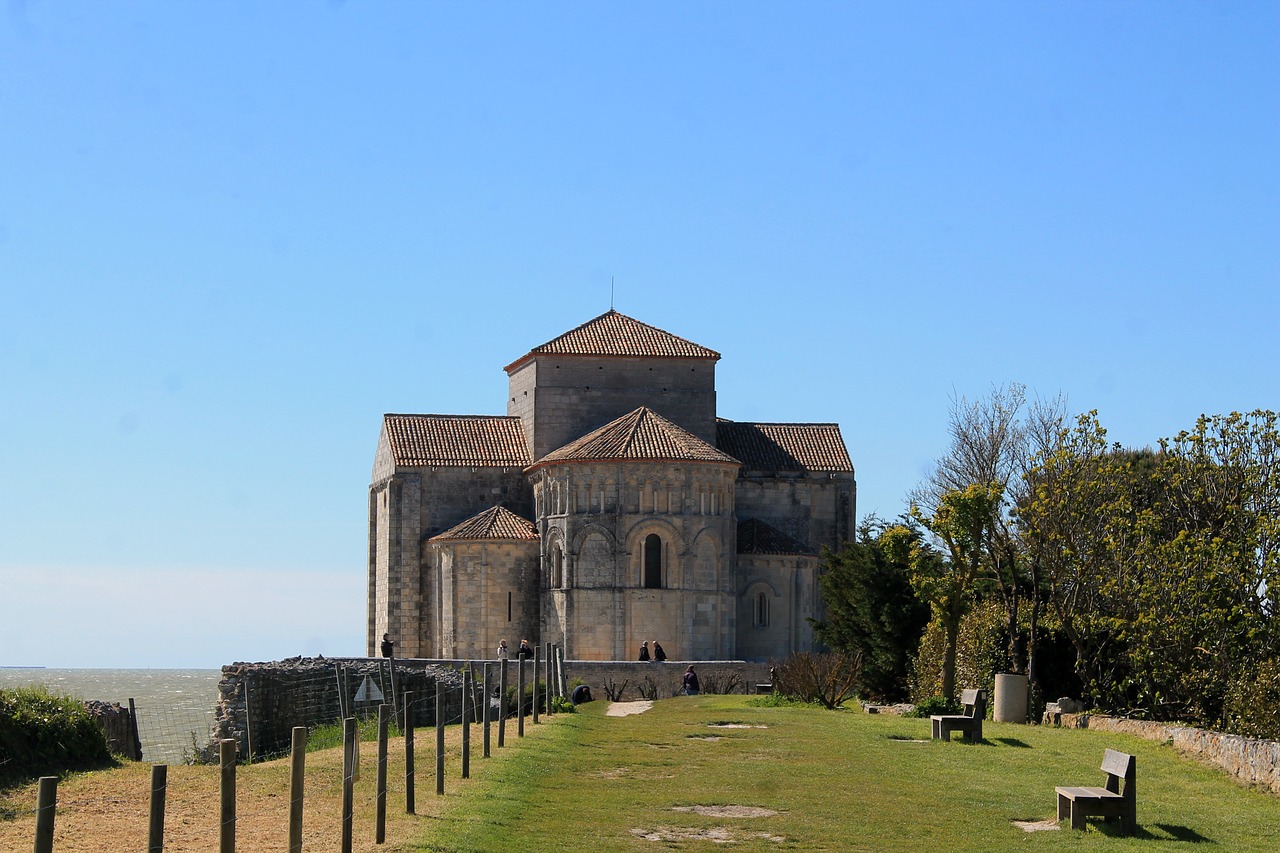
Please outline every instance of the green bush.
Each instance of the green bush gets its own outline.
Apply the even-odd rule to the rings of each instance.
[[[910,717],[926,718],[934,715],[957,714],[963,709],[959,703],[942,696],[933,696],[925,699],[916,704],[913,710],[903,715]]]
[[[78,699],[53,694],[43,687],[0,689],[0,781],[13,782],[45,775],[54,775],[69,770],[87,770],[114,764],[104,732]]]
[[[1276,740],[1280,740],[1280,660],[1266,660],[1234,682],[1229,689],[1225,703],[1226,728],[1229,732],[1248,737]]]

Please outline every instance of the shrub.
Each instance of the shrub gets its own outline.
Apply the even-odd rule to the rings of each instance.
[[[959,714],[962,709],[959,703],[942,696],[933,696],[925,699],[915,705],[914,709],[903,716],[925,718],[935,715],[950,714]]]
[[[861,656],[835,652],[823,653],[798,653],[778,664],[775,668],[774,690],[784,696],[806,703],[816,702],[829,709],[834,709],[855,694],[860,684]]]
[[[0,756],[4,757],[0,767],[0,780],[14,781],[71,770],[87,770],[114,764],[104,732],[78,699],[53,694],[43,687],[0,689]]]
[[[1226,728],[1229,732],[1248,737],[1276,740],[1280,740],[1280,661],[1274,660],[1264,661],[1235,681],[1228,690],[1225,703]]]

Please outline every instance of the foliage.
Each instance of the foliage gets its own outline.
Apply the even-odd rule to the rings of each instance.
[[[1273,740],[1280,740],[1280,660],[1266,660],[1242,672],[1232,685],[1226,697],[1225,703],[1226,731],[1243,736]]]
[[[918,718],[928,718],[934,715],[957,714],[961,712],[962,706],[957,700],[939,695],[935,695],[923,699],[915,704],[914,709],[902,716]]]
[[[1001,671],[1004,663],[1004,611],[998,600],[988,600],[980,603],[964,615],[956,639],[955,682],[963,688],[985,689],[992,696],[995,673]],[[942,673],[938,662],[942,660],[942,649],[945,642],[942,626],[935,622],[930,624],[921,638],[918,655],[910,677],[910,699],[918,702],[937,695],[948,695],[942,691]]]
[[[340,720],[332,723],[315,725],[308,729],[306,751],[309,753],[339,747],[343,744],[344,730],[344,723]],[[361,742],[376,742],[378,738],[378,720],[377,715],[356,715],[356,729],[357,739]],[[389,725],[389,737],[399,737],[401,733],[393,718]],[[216,749],[215,749],[210,763],[217,762]]]
[[[730,672],[723,676],[718,676],[712,673],[700,676],[700,692],[707,694],[728,694],[736,692],[742,684],[741,674],[734,672]]]
[[[552,698],[550,704],[552,713],[575,713],[577,710],[570,699],[558,696]]]
[[[54,694],[44,687],[21,687],[0,690],[0,780],[6,782],[44,775],[58,774],[68,770],[84,770],[107,766],[113,763],[104,732],[78,699]]]
[[[860,683],[861,661],[859,657],[841,652],[823,653],[798,653],[778,663],[775,669],[774,690],[782,695],[804,702],[816,702],[829,709],[837,708],[847,699],[856,694]]]
[[[776,691],[753,697],[746,701],[748,705],[754,707],[777,708],[804,707],[822,707],[820,703],[801,700],[784,695]]]
[[[929,616],[929,606],[918,599],[912,588],[907,562],[892,558],[880,541],[886,525],[872,517],[860,527],[857,541],[847,543],[841,551],[824,553],[824,568],[819,580],[826,618],[814,624],[816,636],[826,647],[862,657],[862,694],[878,701],[890,702],[905,699],[910,661]]]

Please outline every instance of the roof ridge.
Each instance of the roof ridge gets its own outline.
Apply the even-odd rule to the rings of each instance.
[[[536,346],[504,368],[508,373],[535,356],[542,355],[605,357],[674,358],[718,360],[720,353],[686,339],[612,309],[569,330],[542,344]]]

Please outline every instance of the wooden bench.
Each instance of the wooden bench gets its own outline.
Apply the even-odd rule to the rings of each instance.
[[[986,692],[978,689],[967,689],[962,692],[963,713],[959,715],[931,715],[932,727],[932,738],[950,742],[950,732],[955,731],[963,732],[971,743],[983,740],[982,727],[986,711]]]
[[[1069,817],[1071,829],[1085,830],[1087,816],[1121,817],[1124,834],[1136,833],[1136,760],[1134,756],[1106,748],[1101,768],[1107,775],[1105,787],[1072,787],[1060,786],[1056,788],[1059,822]]]

